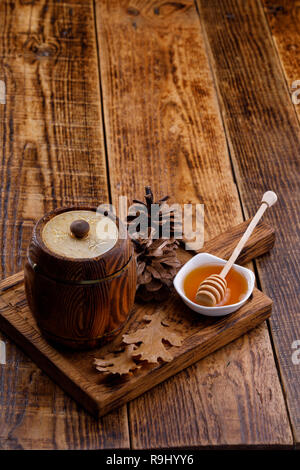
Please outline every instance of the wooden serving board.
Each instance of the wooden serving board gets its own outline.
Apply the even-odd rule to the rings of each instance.
[[[229,316],[216,318],[207,318],[196,314],[186,307],[177,294],[173,293],[165,303],[135,304],[130,319],[122,332],[110,343],[95,350],[84,352],[74,352],[56,349],[43,338],[27,305],[24,290],[23,271],[0,282],[0,329],[13,339],[43,370],[80,404],[97,417],[101,416],[140,395],[151,388],[214,351],[230,342],[267,319],[271,313],[272,301],[258,289],[254,289],[253,295],[243,307]],[[165,312],[174,330],[182,334],[184,341],[181,347],[173,347],[169,350],[173,356],[172,362],[146,365],[129,376],[118,377],[100,373],[93,367],[93,358],[98,357],[105,357],[106,352],[120,348],[123,334],[134,331],[139,327],[145,314],[151,314],[158,310]],[[239,262],[243,264],[268,251],[273,246],[275,238],[274,232],[268,225],[260,223],[240,255]],[[228,258],[249,222],[244,222],[210,241],[202,249],[223,258]],[[181,249],[180,258],[185,262],[192,254]]]

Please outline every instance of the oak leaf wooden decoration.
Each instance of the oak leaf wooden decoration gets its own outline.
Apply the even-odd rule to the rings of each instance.
[[[101,372],[121,375],[125,374],[129,374],[133,370],[142,367],[134,362],[132,354],[135,348],[135,345],[126,346],[124,350],[117,353],[114,352],[107,355],[105,359],[94,359],[94,364],[97,370]]]
[[[145,315],[143,318],[149,322],[144,328],[138,329],[135,333],[123,335],[123,342],[127,344],[134,344],[141,343],[137,348],[132,351],[132,355],[135,357],[139,357],[140,360],[145,360],[151,363],[157,363],[159,358],[166,362],[170,362],[173,358],[171,353],[166,348],[163,342],[163,340],[174,346],[181,346],[183,339],[178,334],[171,330],[169,324],[162,313],[160,312],[151,315]]]

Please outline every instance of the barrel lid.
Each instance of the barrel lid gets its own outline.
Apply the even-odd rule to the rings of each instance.
[[[32,238],[28,252],[28,261],[36,271],[50,278],[64,282],[73,281],[84,282],[104,279],[125,269],[132,255],[133,250],[129,239],[120,237],[127,233],[118,217],[111,213],[98,210],[94,207],[86,206],[72,206],[57,209],[47,214],[38,221],[34,228]]]
[[[74,259],[87,258],[95,258],[110,250],[116,243],[118,236],[118,228],[113,220],[101,213],[90,210],[74,210],[66,211],[56,215],[46,222],[41,232],[43,242],[49,250],[58,255]]]

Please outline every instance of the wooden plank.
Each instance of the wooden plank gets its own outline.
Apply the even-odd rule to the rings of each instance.
[[[105,358],[108,351],[120,351],[123,336],[144,326],[144,315],[156,313],[158,306],[152,303],[146,305],[135,305],[127,324],[113,341],[106,345],[93,350],[80,352],[57,350],[44,339],[28,306],[25,295],[23,280],[18,273],[0,282],[0,328],[6,333],[52,378],[79,403],[98,418],[138,396],[170,377],[250,330],[265,320],[270,316],[272,301],[264,294],[255,288],[251,297],[239,310],[227,316],[216,318],[207,318],[194,314],[175,293],[165,302],[160,303],[160,308],[172,329],[184,340],[181,346],[168,349],[173,358],[171,362],[144,365],[128,377],[112,377],[98,373],[93,365],[94,358]],[[264,252],[268,252],[273,243],[274,238],[268,227],[260,226],[260,230],[256,230],[245,247],[241,259],[250,260],[264,244]],[[244,222],[224,233],[223,239],[226,244],[226,256],[228,259],[236,244],[236,238],[240,238],[248,222]],[[208,242],[211,253],[217,256],[225,252],[219,237]],[[207,251],[206,245],[202,251]],[[190,259],[193,253],[189,253]]]
[[[252,213],[261,194],[267,189],[274,189],[278,194],[279,202],[265,217],[275,228],[278,236],[275,248],[270,256],[259,260],[257,264],[261,283],[264,289],[274,299],[274,311],[271,322],[271,327],[284,385],[289,412],[296,442],[300,442],[300,380],[299,369],[292,363],[292,343],[300,338],[298,265],[300,260],[299,245],[299,158],[300,152],[299,123],[287,89],[281,66],[270,33],[260,1],[226,1],[199,2],[200,13],[206,32],[211,53],[212,64],[218,88],[229,143],[242,199],[246,214]]]
[[[205,203],[205,232],[206,240],[229,226],[242,220],[241,208],[233,178],[215,92],[195,6],[192,1],[177,2],[150,1],[134,2],[96,1],[96,13],[107,144],[113,202],[120,194],[141,199],[144,185],[150,184],[158,197],[169,193],[175,203]],[[204,446],[291,444],[291,435],[284,402],[273,357],[267,329],[264,325],[251,334],[223,349],[131,403],[129,408],[132,447],[137,448]]]
[[[300,108],[299,104],[300,96],[299,92],[300,86],[300,75],[299,52],[298,52],[300,40],[299,20],[300,16],[300,6],[298,2],[292,2],[288,0],[281,1],[279,5],[275,0],[262,0],[262,3],[279,56],[286,78],[291,98],[295,105],[295,110],[300,118]]]
[[[93,11],[92,1],[48,2],[11,2],[7,0],[0,2],[1,39],[0,44],[0,79],[6,83],[6,106],[0,105],[1,152],[0,179],[1,188],[0,203],[1,268],[3,277],[21,269],[34,222],[45,212],[56,206],[80,202],[97,203],[108,200],[105,158],[103,142]],[[126,407],[96,423],[85,411],[80,409],[34,364],[5,337],[1,335],[7,346],[7,364],[0,367],[1,380],[0,447],[6,449],[92,449],[104,447],[129,447],[129,439]]]

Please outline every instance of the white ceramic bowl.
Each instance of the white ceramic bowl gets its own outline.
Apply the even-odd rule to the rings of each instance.
[[[248,289],[243,299],[237,303],[229,305],[212,307],[206,307],[193,302],[186,297],[184,290],[184,280],[187,274],[198,267],[209,264],[224,265],[227,261],[207,253],[200,253],[192,258],[186,263],[182,267],[177,274],[174,280],[174,286],[177,292],[186,304],[193,310],[198,313],[209,316],[223,316],[232,313],[244,305],[252,293],[255,283],[255,277],[252,271],[244,267],[234,264],[234,268],[244,276],[248,285]]]

